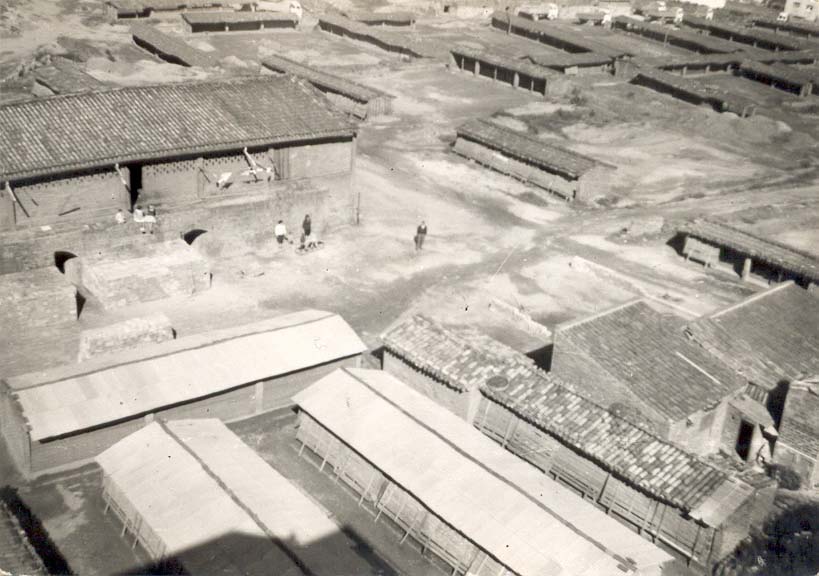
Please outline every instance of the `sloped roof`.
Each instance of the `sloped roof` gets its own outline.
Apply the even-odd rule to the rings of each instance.
[[[613,57],[618,57],[628,54],[627,50],[610,45],[601,40],[587,39],[570,28],[561,25],[552,21],[543,20],[535,21],[510,14],[503,11],[497,11],[492,14],[492,23],[494,27],[505,28],[511,22],[512,31],[517,33],[516,29],[526,32],[529,36],[534,35],[542,42],[547,43],[543,39],[552,39],[566,46],[570,46],[579,52],[592,52]]]
[[[685,25],[728,34],[735,38],[740,38],[750,42],[759,41],[771,44],[783,49],[790,50],[797,50],[805,47],[805,42],[797,38],[787,36],[752,27],[748,28],[727,23],[727,22],[715,20],[707,20],[703,18],[690,15],[685,15],[683,21]]]
[[[812,83],[813,79],[810,73],[803,72],[801,69],[777,63],[767,64],[751,60],[744,60],[740,66],[741,70],[776,80],[784,81],[798,85],[804,85]]]
[[[342,13],[346,18],[369,25],[376,24],[383,22],[388,22],[396,24],[404,24],[408,25],[416,21],[417,17],[413,12],[407,11],[376,12],[368,11],[346,11]]]
[[[187,66],[193,66],[208,67],[217,65],[217,61],[213,54],[195,48],[176,36],[168,34],[148,24],[136,23],[131,26],[131,33],[136,45],[147,46],[161,55],[170,56]]]
[[[308,572],[317,576],[334,576],[341,573],[362,576],[375,573],[373,567],[355,552],[354,545],[341,530],[313,500],[266,462],[218,419],[174,420],[164,424],[166,431],[195,457],[228,494],[253,516],[269,537],[284,544]],[[147,458],[157,458],[157,454],[147,454]]]
[[[452,54],[459,55],[478,60],[484,63],[520,73],[536,79],[543,79],[547,80],[555,74],[550,71],[526,61],[497,54],[484,50],[477,50],[468,46],[457,45],[450,50]]]
[[[210,12],[186,12],[181,15],[183,20],[189,24],[207,24],[261,22],[278,22],[280,21],[291,22],[295,25],[298,21],[298,17],[290,13],[262,11],[250,12],[252,11],[231,11],[222,10]]]
[[[367,348],[341,316],[321,311],[305,311],[239,327],[157,344],[137,353],[151,353],[146,357],[134,357],[135,353],[114,355],[74,365],[8,379],[8,384],[21,407],[34,441],[72,433],[150,412],[165,406],[186,402],[261,380],[308,368],[361,353]]]
[[[167,557],[176,557],[189,573],[236,575],[271,573],[293,576],[304,574],[245,509],[235,501],[219,478],[213,476],[188,448],[169,434],[159,423],[155,422],[125,438],[103,452],[96,459],[113,488],[112,492],[119,495],[139,513],[139,518],[164,545]]]
[[[788,392],[782,416],[777,444],[784,444],[815,460],[819,460],[819,384],[815,382],[794,383]]]
[[[180,155],[227,151],[247,146],[267,146],[282,143],[336,137],[353,137],[355,129],[344,117],[332,111],[320,93],[290,77],[255,76],[226,80],[120,88],[102,91],[51,97],[0,106],[0,130],[5,136],[0,142],[0,180],[30,177],[136,161],[156,160]]]
[[[733,483],[726,473],[698,458],[615,415],[573,391],[557,378],[538,370],[529,358],[487,337],[475,338],[441,326],[425,318],[417,316],[409,319],[389,332],[384,338],[386,348],[409,358],[412,363],[443,380],[451,387],[471,388],[480,382],[482,393],[639,489],[686,511],[711,502],[718,487],[727,482]],[[510,384],[502,390],[484,385],[490,376],[503,376]]]
[[[686,330],[695,341],[758,385],[772,390],[780,380],[792,380],[819,373],[819,297],[789,281],[750,297],[737,304],[691,322]]]
[[[104,89],[106,84],[98,80],[86,72],[73,62],[64,58],[54,58],[48,66],[37,68],[34,73],[36,80],[56,94],[62,94]]]
[[[556,170],[571,177],[578,178],[590,170],[603,164],[591,158],[514,131],[482,119],[473,119],[457,127],[456,131],[459,137],[464,137],[501,151],[511,156],[531,162],[545,169]]]
[[[674,29],[657,23],[647,22],[628,16],[621,15],[613,18],[613,23],[628,30],[645,30],[663,38],[669,38],[714,53],[732,53],[742,50],[743,46],[721,39],[683,29]]]
[[[301,408],[418,499],[434,513],[517,574],[590,574],[609,575],[634,572],[622,559],[627,555],[642,568],[659,565],[671,557],[641,539],[532,467],[509,453],[468,424],[385,372],[368,370],[338,370],[297,395],[295,399]]]
[[[748,110],[756,108],[756,103],[745,97],[702,82],[692,78],[670,73],[660,69],[640,68],[633,81],[639,82],[641,77],[649,80],[652,84],[656,83],[690,95],[714,106],[720,111],[731,112],[742,115]]]
[[[719,222],[699,219],[684,224],[678,227],[678,233],[687,234],[705,241],[729,248],[753,258],[761,260],[780,267],[784,270],[798,274],[819,283],[819,259],[815,256],[767,239],[761,238],[750,233]]]
[[[338,93],[360,102],[366,102],[381,97],[391,97],[381,91],[362,85],[341,77],[310,67],[280,56],[269,56],[261,61],[262,65],[272,70],[283,73],[290,74],[303,78],[320,90]]]
[[[712,355],[686,338],[681,319],[659,313],[642,301],[636,301],[588,318],[564,324],[556,328],[555,346],[559,350],[563,342],[569,342],[581,353],[594,362],[629,390],[639,402],[643,402],[673,422],[686,417],[699,410],[711,408],[729,395],[745,387],[746,382],[731,369]],[[572,380],[569,374],[563,377]]]
[[[543,53],[531,54],[527,57],[535,64],[549,68],[555,68],[562,69],[573,66],[600,66],[611,63],[613,59],[609,56],[592,52],[574,53],[552,52],[554,53]]]

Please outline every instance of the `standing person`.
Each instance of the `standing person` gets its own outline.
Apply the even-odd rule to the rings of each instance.
[[[282,220],[279,220],[274,229],[274,234],[279,245],[283,244],[284,240],[287,239],[287,230]]]
[[[305,236],[309,238],[311,234],[311,230],[312,226],[311,218],[309,214],[306,214],[302,223],[303,232]]]
[[[416,233],[416,250],[422,250],[425,238],[427,234],[427,226],[423,220],[417,228]]]

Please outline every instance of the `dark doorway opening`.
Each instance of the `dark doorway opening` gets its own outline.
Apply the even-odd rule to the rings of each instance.
[[[743,461],[747,461],[750,450],[751,442],[754,431],[754,425],[744,420],[742,420],[740,425],[735,448],[736,453],[738,454]]]
[[[54,263],[56,267],[61,273],[65,273],[65,262],[73,258],[76,258],[76,255],[70,252],[64,251],[56,251],[54,254]]]
[[[142,165],[128,165],[129,173],[129,180],[130,206],[131,210],[137,202],[139,194],[142,188]]]
[[[182,235],[183,240],[189,245],[192,245],[195,240],[199,237],[207,232],[207,230],[201,229],[194,229],[187,232]]]

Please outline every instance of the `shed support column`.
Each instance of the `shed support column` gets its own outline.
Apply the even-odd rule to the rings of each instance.
[[[14,229],[16,224],[16,216],[14,202],[9,183],[7,181],[4,186],[0,191],[0,231]]]
[[[480,73],[480,62],[477,60],[476,59],[474,66],[474,75],[478,76]]]
[[[752,266],[752,260],[750,257],[746,257],[743,263],[742,274],[742,279],[747,281],[750,277],[751,270]]]
[[[514,72],[513,79],[513,87],[517,88],[518,86],[519,88],[519,80],[520,82],[519,74],[518,72]]]

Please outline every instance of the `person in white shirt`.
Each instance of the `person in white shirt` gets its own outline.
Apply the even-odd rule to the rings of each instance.
[[[280,246],[287,238],[287,230],[282,220],[279,220],[274,229],[274,233],[277,241]]]

